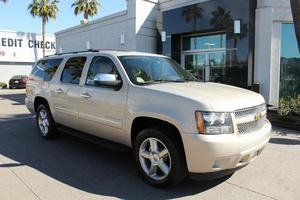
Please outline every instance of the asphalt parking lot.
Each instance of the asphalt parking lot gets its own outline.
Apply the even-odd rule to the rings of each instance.
[[[260,199],[280,199],[284,200],[291,199],[300,199],[300,136],[298,132],[282,129],[274,129],[272,138],[260,157],[250,165],[237,172],[232,176],[218,181],[202,182],[188,181],[171,189],[161,190],[153,188],[145,184],[137,173],[130,151],[109,148],[84,141],[64,133],[56,140],[48,141],[41,138],[37,133],[33,118],[26,109],[24,104],[25,90],[0,90],[0,199],[6,200],[53,199],[99,199],[103,198],[138,199],[171,199],[175,198],[190,199],[241,199],[245,200]]]

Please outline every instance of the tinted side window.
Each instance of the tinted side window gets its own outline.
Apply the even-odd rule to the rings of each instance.
[[[120,76],[115,65],[111,59],[107,57],[97,56],[99,57],[94,57],[91,63],[87,76],[86,85],[95,86],[94,79],[94,77],[98,74],[114,74],[117,78],[117,80],[121,80]]]
[[[62,71],[61,81],[66,83],[79,84],[82,73],[85,63],[87,59],[86,57],[72,57],[74,58],[70,58],[65,65],[63,72]]]
[[[38,62],[32,71],[31,75],[34,79],[39,80],[47,81],[51,81],[56,72],[56,71],[63,60],[62,58],[58,58],[60,59],[56,59],[42,60]]]

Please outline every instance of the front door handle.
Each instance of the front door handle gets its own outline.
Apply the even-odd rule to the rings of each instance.
[[[92,98],[90,97],[92,96],[87,93],[82,93],[84,94],[80,94],[80,97],[87,99]]]
[[[60,94],[64,93],[64,91],[60,88],[58,89],[57,90],[56,88],[55,93]]]

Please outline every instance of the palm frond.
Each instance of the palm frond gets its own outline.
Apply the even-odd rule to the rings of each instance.
[[[86,16],[93,16],[97,15],[100,4],[98,0],[75,0],[75,2],[70,6],[73,7],[74,7],[74,14],[77,15],[81,14],[82,13]]]

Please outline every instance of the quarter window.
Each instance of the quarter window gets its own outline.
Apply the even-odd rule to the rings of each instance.
[[[63,72],[62,71],[61,81],[65,83],[78,84],[79,84],[82,73],[85,63],[87,59],[86,57],[72,57],[74,58],[70,58],[65,65]]]
[[[94,57],[92,61],[88,72],[86,81],[86,85],[93,86],[95,86],[94,77],[98,74],[112,74],[116,76],[117,80],[121,80],[120,76],[115,65],[111,59],[107,57],[99,56],[95,57]]]
[[[62,58],[58,58],[60,59],[55,59],[43,60],[39,61],[32,71],[31,75],[34,79],[39,80],[47,81],[51,81],[56,72],[56,71],[63,60]]]

